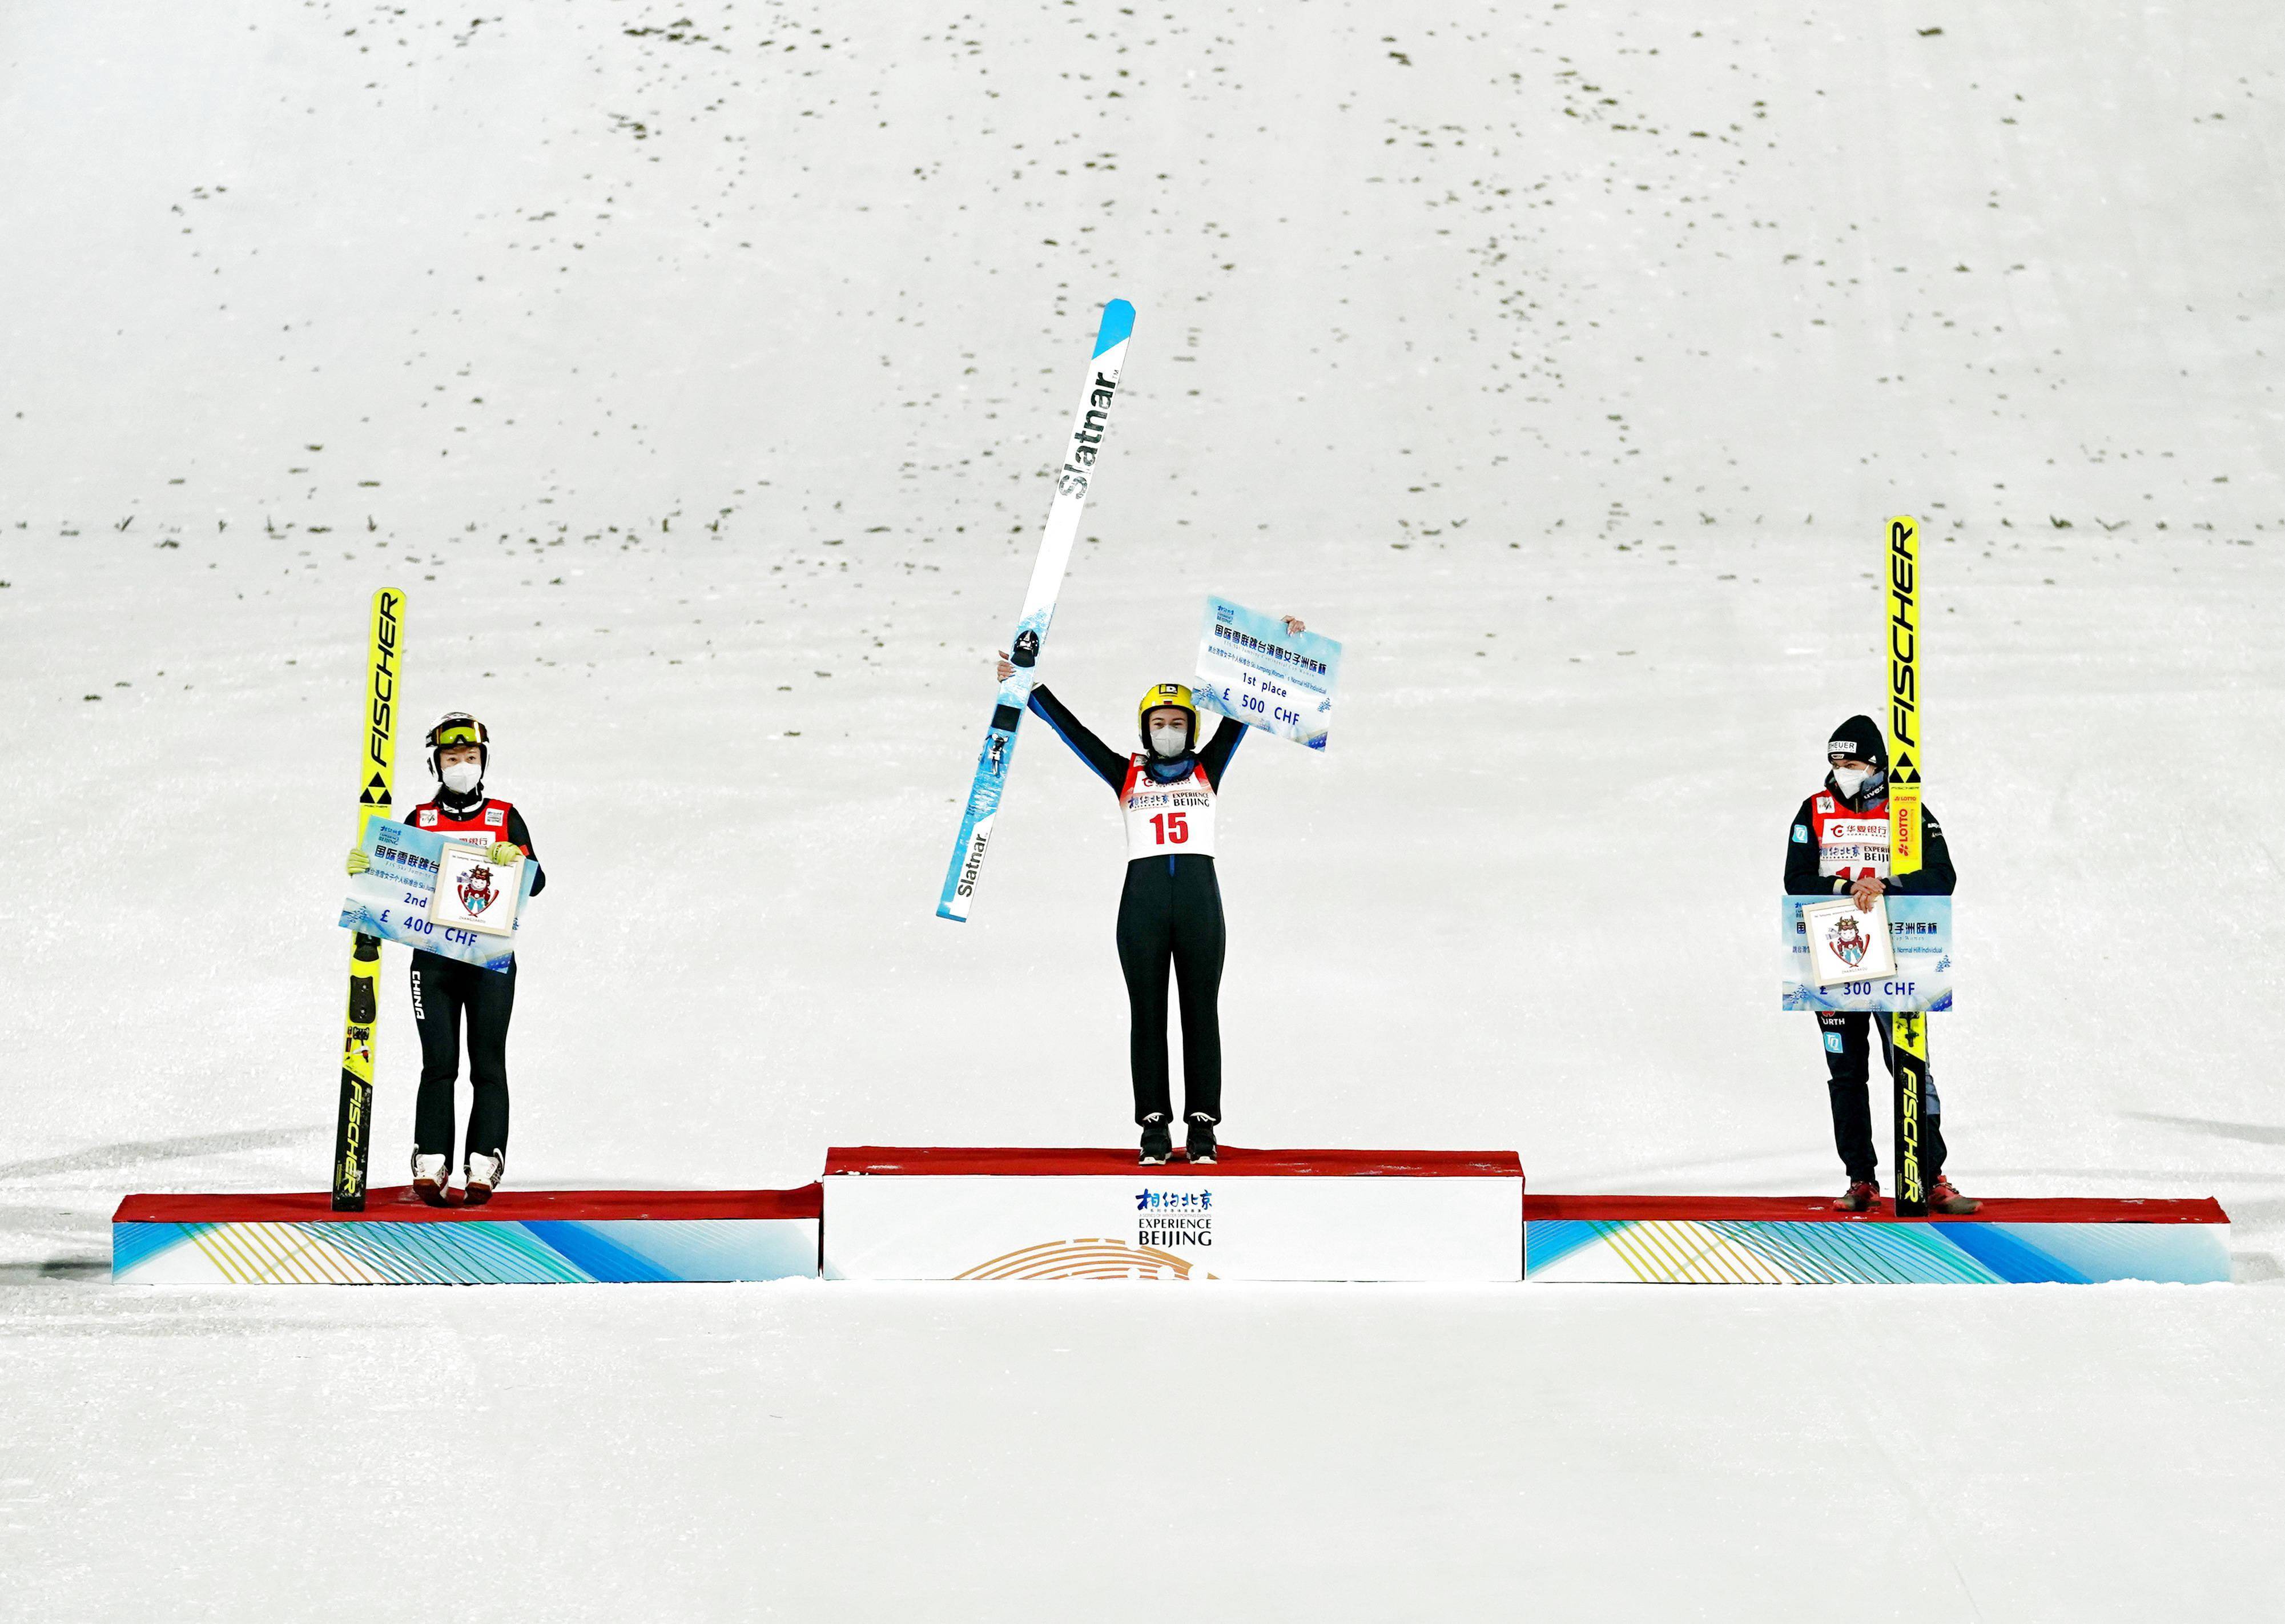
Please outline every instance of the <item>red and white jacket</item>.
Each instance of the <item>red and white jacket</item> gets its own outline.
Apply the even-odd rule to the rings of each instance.
[[[1805,799],[1795,816],[1790,833],[1785,874],[1786,894],[1798,896],[1845,891],[1856,879],[1869,876],[1881,879],[1888,890],[1904,894],[1951,895],[1957,879],[1943,829],[1932,813],[1922,806],[1923,858],[1920,870],[1896,880],[1889,877],[1889,818],[1886,796],[1865,806],[1851,806],[1828,781],[1825,788]]]
[[[482,796],[464,803],[441,795],[412,809],[401,820],[416,828],[471,843],[489,844],[504,840],[516,846],[534,863],[531,894],[536,896],[547,882],[544,868],[538,863],[528,828],[517,810],[508,801]]]

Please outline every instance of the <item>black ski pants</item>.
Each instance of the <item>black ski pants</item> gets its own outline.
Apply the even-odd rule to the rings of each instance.
[[[1868,1024],[1878,1035],[1884,1066],[1894,1077],[1895,1059],[1888,1016],[1857,1012],[1819,1012],[1817,1016],[1829,1073],[1828,1084],[1836,1147],[1851,1181],[1876,1182],[1877,1157],[1870,1097]],[[1926,1135],[1926,1176],[1932,1181],[1943,1168],[1947,1152],[1941,1128],[1941,1104],[1931,1068],[1924,1081],[1921,1110]]]
[[[1210,1122],[1221,1121],[1221,1062],[1217,997],[1227,945],[1224,919],[1213,859],[1201,855],[1136,858],[1128,864],[1117,922],[1117,944],[1130,1001],[1130,1061],[1136,1123],[1171,1119],[1167,1036],[1169,965],[1178,990],[1183,1042],[1184,1119],[1201,1114]]]
[[[503,1156],[509,1126],[509,1102],[505,1061],[506,1040],[512,1015],[516,977],[514,965],[503,973],[416,949],[412,955],[411,975],[413,1010],[420,1039],[423,1062],[416,1102],[415,1136],[418,1153],[444,1155],[450,1165],[455,1145],[455,1087],[459,1068],[460,1032],[465,1017],[469,1077],[474,1089],[467,1134],[467,1152]]]

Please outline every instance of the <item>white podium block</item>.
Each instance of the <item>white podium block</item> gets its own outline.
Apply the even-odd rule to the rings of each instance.
[[[824,1180],[824,1273],[830,1280],[1113,1279],[1315,1281],[1517,1282],[1521,1279],[1522,1168],[1516,1153],[1223,1149],[1217,1165],[1138,1167],[1132,1150],[867,1147],[830,1150]]]

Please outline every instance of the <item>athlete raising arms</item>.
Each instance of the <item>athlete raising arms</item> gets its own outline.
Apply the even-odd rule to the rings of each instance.
[[[1028,704],[1120,798],[1128,859],[1115,936],[1130,1003],[1130,1067],[1142,1165],[1161,1165],[1172,1155],[1171,1101],[1166,1026],[1168,968],[1176,984],[1182,1026],[1187,1159],[1200,1165],[1217,1161],[1216,1126],[1222,1118],[1218,994],[1226,947],[1225,924],[1214,862],[1216,801],[1229,762],[1245,732],[1245,725],[1227,716],[1201,749],[1198,710],[1188,687],[1164,682],[1150,689],[1137,709],[1142,753],[1123,754],[1108,747],[1042,685],[1033,686]],[[1016,669],[1003,653],[998,665],[999,680],[1005,681]],[[1306,627],[1290,616],[1284,624],[1297,636]]]

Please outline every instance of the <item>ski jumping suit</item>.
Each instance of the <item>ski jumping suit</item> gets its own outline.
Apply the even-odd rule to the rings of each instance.
[[[411,965],[412,996],[423,1056],[415,1113],[415,1152],[453,1157],[455,1133],[454,1089],[459,1071],[461,1018],[467,1016],[468,1070],[474,1092],[466,1141],[468,1154],[503,1155],[510,1120],[504,1049],[516,988],[514,965],[502,972],[416,949]],[[475,794],[462,798],[441,788],[437,797],[413,809],[404,820],[417,828],[474,843],[508,841],[534,860],[532,895],[544,889],[547,878],[532,854],[530,836],[520,814],[509,803]]]
[[[1130,857],[1118,914],[1116,940],[1130,1001],[1130,1062],[1136,1123],[1172,1120],[1166,1034],[1168,966],[1171,961],[1179,995],[1183,1041],[1184,1119],[1202,1115],[1211,1123],[1221,1122],[1221,1063],[1217,994],[1225,955],[1226,930],[1213,858],[1215,797],[1227,765],[1246,730],[1241,722],[1224,717],[1209,743],[1169,761],[1112,751],[1043,686],[1034,686],[1028,704],[1120,798]]]
[[[1855,803],[1844,798],[1829,774],[1824,788],[1803,802],[1792,825],[1785,869],[1786,895],[1846,894],[1854,880],[1869,875],[1882,880],[1888,894],[1951,895],[1957,880],[1945,836],[1934,815],[1923,809],[1924,864],[1917,873],[1892,878],[1888,875],[1889,829],[1885,783]],[[1868,1087],[1869,1058],[1868,1025],[1877,1032],[1885,1068],[1895,1073],[1888,1018],[1859,1012],[1819,1011],[1818,1020],[1825,1048],[1836,1148],[1851,1181],[1874,1182],[1877,1163]],[[1933,1180],[1943,1167],[1947,1150],[1941,1129],[1941,1105],[1932,1069],[1926,1078],[1922,1103],[1927,1178]]]

